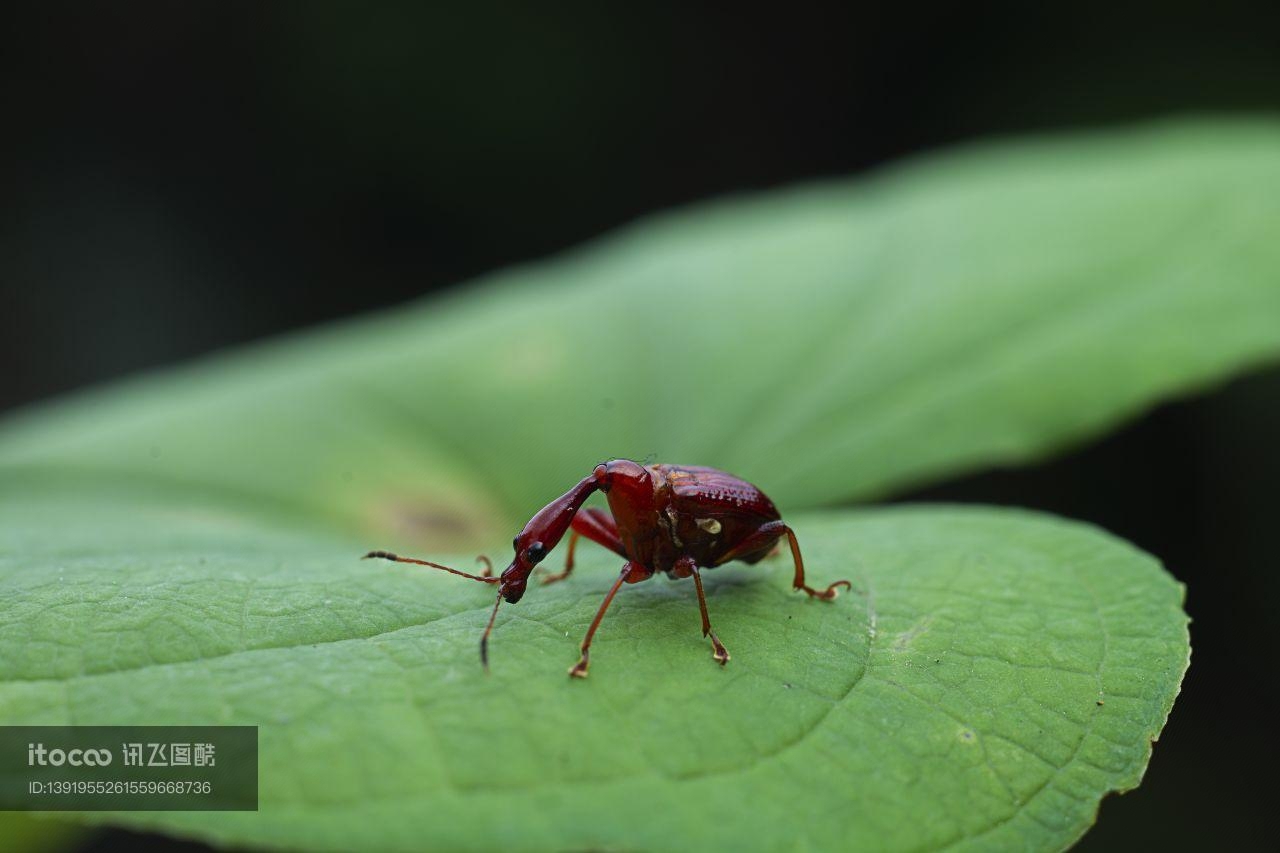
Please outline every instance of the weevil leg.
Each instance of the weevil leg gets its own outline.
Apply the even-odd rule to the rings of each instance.
[[[589,658],[589,649],[595,633],[614,597],[624,582],[636,582],[648,577],[652,574],[637,563],[629,562],[623,566],[621,573],[606,595],[589,627],[581,645],[581,657],[577,664],[569,669],[569,676],[577,678],[586,678],[588,674]]]
[[[569,577],[573,570],[574,564],[574,557],[577,541],[582,535],[576,529],[571,531],[567,551],[564,570],[557,572],[547,572],[540,566],[537,572],[541,575],[540,585],[549,585],[563,580]]]
[[[779,519],[765,523],[717,561],[717,565],[757,552],[783,536],[788,537],[795,568],[793,584],[794,589],[805,591],[809,596],[825,600],[831,600],[837,597],[837,588],[842,586],[852,590],[852,584],[846,580],[836,581],[821,591],[808,586],[805,581],[804,565],[797,538],[789,526]]]
[[[852,590],[851,582],[843,579],[832,583],[820,592],[808,586],[805,582],[804,566],[797,538],[792,529],[784,524],[793,558],[795,569],[793,584],[794,589],[805,591],[811,598],[816,597],[823,600],[834,600],[838,594],[838,588],[842,586],[847,590]]]
[[[693,578],[698,597],[702,623],[702,632],[704,637],[709,637],[713,646],[713,659],[722,666],[726,664],[731,657],[712,629],[709,618],[703,585],[701,580],[699,568],[695,562],[689,557],[682,557],[676,563],[677,572],[682,575],[687,571]]]
[[[585,537],[613,551],[621,556],[626,557],[617,529],[615,521],[607,511],[597,508],[581,509],[575,516],[571,525],[572,532],[570,537],[564,571],[545,575],[540,582],[544,585],[554,583],[567,578],[573,570],[576,545],[578,538]]]

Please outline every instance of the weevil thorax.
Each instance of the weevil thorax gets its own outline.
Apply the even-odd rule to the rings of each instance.
[[[652,471],[631,460],[615,459],[596,467],[595,473],[600,489],[606,493],[609,506],[628,554],[644,561],[653,547],[649,541],[657,527],[658,503]]]
[[[500,592],[508,603],[517,603],[525,592],[528,578],[536,566],[555,548],[569,528],[574,516],[588,497],[601,487],[594,472],[564,494],[547,504],[530,519],[513,541],[514,556],[510,565],[500,576]]]

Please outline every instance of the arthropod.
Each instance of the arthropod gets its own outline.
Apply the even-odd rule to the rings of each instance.
[[[643,465],[623,458],[597,464],[591,474],[537,512],[515,538],[513,562],[499,575],[468,573],[429,561],[405,557],[384,551],[373,551],[364,556],[427,566],[499,587],[497,598],[480,642],[481,663],[488,667],[488,642],[501,602],[516,603],[524,596],[530,575],[571,529],[564,571],[544,576],[543,585],[564,580],[573,570],[576,541],[582,536],[612,550],[627,561],[602,602],[583,639],[580,659],[568,672],[579,679],[587,677],[591,641],[622,583],[638,583],[661,571],[673,578],[692,578],[698,597],[703,635],[710,638],[713,659],[723,666],[731,657],[711,627],[700,573],[736,559],[753,565],[767,555],[783,536],[787,538],[794,564],[793,588],[818,599],[833,600],[839,587],[852,588],[848,580],[837,581],[820,591],[807,585],[798,540],[769,498],[753,484],[714,468],[663,464]],[[595,491],[605,492],[610,511],[582,506]]]

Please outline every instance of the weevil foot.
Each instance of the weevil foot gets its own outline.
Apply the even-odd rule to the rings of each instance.
[[[851,590],[852,586],[851,582],[843,579],[832,584],[822,591],[817,590],[807,586],[797,587],[803,589],[811,598],[815,598],[826,601],[830,601],[836,599],[839,593],[837,588],[842,587]]]
[[[579,661],[572,667],[568,670],[568,674],[574,678],[581,678],[585,679],[588,675],[588,671],[589,661],[588,656],[585,651]]]
[[[713,659],[723,667],[730,659],[730,656],[727,650],[712,631],[709,635],[713,645]]]

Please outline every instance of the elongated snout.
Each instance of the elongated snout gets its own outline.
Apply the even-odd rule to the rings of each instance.
[[[502,596],[505,601],[512,604],[517,603],[523,596],[526,590],[529,571],[521,569],[518,559],[503,573],[499,589]]]

